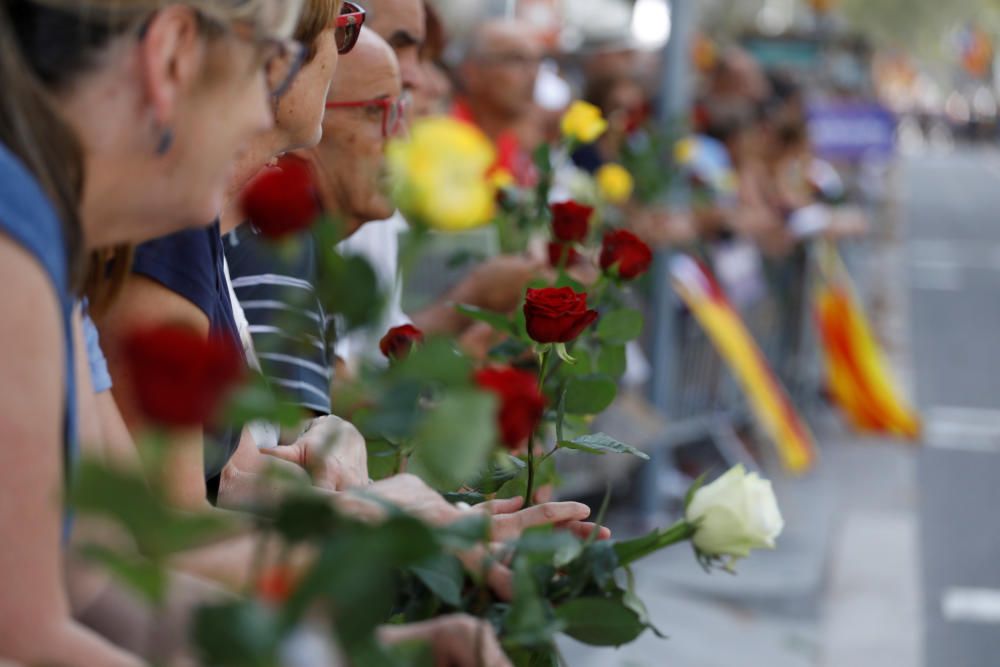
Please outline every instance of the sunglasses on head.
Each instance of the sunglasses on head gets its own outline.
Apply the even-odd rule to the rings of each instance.
[[[349,53],[357,43],[363,25],[365,21],[365,10],[357,4],[345,0],[342,4],[341,12],[335,23],[336,29],[335,34],[338,53],[342,55]]]

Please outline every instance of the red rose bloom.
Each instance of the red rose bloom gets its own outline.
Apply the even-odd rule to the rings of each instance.
[[[383,355],[392,360],[397,360],[405,358],[409,353],[414,345],[423,341],[424,337],[423,332],[410,324],[391,328],[378,344]]]
[[[207,425],[216,417],[225,400],[244,375],[244,362],[241,350],[235,341],[223,336],[214,335],[207,338],[188,328],[175,325],[165,325],[133,331],[124,342],[123,352],[134,384],[134,389],[141,411],[150,422],[169,427],[193,427]]]
[[[610,271],[612,267],[617,266],[618,276],[625,280],[632,280],[645,273],[649,268],[653,259],[653,254],[648,245],[632,233],[625,230],[610,231],[604,236],[600,259],[600,266],[605,272]]]
[[[553,218],[552,225],[554,238],[559,241],[566,242],[582,242],[586,237],[589,231],[589,222],[594,212],[592,207],[585,206],[573,201],[567,201],[562,203],[550,204],[550,210]]]
[[[589,325],[597,319],[598,312],[587,308],[587,296],[576,292],[570,287],[556,288],[528,289],[523,311],[525,315],[527,332],[532,339],[540,343],[565,343],[574,340]]]
[[[548,256],[550,265],[554,268],[559,268],[561,265],[567,267],[572,266],[578,262],[580,258],[579,254],[570,243],[562,243],[554,242],[548,244]],[[566,256],[564,261],[563,258],[564,252]]]
[[[481,387],[496,394],[500,399],[500,406],[498,414],[498,426],[502,441],[509,449],[514,450],[521,446],[537,427],[541,420],[546,406],[546,400],[539,387],[537,379],[533,373],[509,367],[482,369],[475,374],[475,381]]]
[[[304,160],[290,156],[282,157],[276,166],[263,169],[244,189],[241,198],[244,215],[259,233],[267,239],[276,240],[309,228],[320,215],[318,197],[310,167]]]
[[[256,594],[260,600],[273,605],[280,605],[285,603],[291,595],[295,585],[294,578],[289,568],[280,566],[275,566],[265,570],[258,579],[256,585]]]

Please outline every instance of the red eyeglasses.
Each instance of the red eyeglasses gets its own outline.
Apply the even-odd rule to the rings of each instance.
[[[335,33],[338,53],[342,55],[350,52],[357,43],[366,15],[365,10],[357,4],[345,0],[342,4],[341,12],[335,23],[336,28]]]
[[[398,98],[382,98],[348,102],[330,102],[326,103],[326,109],[351,108],[374,109],[381,109],[382,115],[382,137],[387,138],[397,135],[409,105],[409,97],[405,95]]]

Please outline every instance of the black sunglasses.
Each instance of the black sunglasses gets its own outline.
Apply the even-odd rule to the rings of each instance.
[[[342,55],[349,53],[355,46],[359,38],[366,15],[365,10],[357,4],[345,0],[342,5],[341,12],[336,21],[336,29],[335,34],[338,53]]]

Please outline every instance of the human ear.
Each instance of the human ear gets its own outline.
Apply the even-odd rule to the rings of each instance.
[[[181,101],[186,93],[194,86],[202,72],[205,61],[205,51],[197,16],[191,8],[172,4],[156,13],[149,23],[139,47],[140,52],[139,65],[143,83],[144,100],[150,106],[156,130],[163,133],[169,132],[175,120]]]

